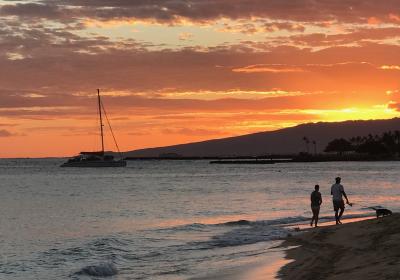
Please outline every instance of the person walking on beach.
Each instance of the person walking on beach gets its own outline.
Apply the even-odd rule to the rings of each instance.
[[[317,227],[318,221],[319,216],[320,206],[322,203],[322,197],[320,192],[319,191],[319,185],[315,185],[315,189],[311,194],[311,208],[313,215],[313,216],[311,220],[310,226],[313,226],[313,222],[315,222],[315,227]]]
[[[336,224],[342,224],[340,220],[343,214],[345,207],[345,205],[342,196],[344,196],[347,204],[351,205],[344,190],[344,188],[341,184],[341,179],[342,178],[338,177],[335,179],[336,183],[332,185],[331,189],[331,193],[333,200],[333,208],[334,206]],[[340,208],[340,213],[339,211]]]

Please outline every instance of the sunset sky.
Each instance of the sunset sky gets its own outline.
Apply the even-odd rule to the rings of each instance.
[[[400,104],[400,0],[394,0],[156,0],[59,0],[25,1],[0,0],[0,157],[33,157],[74,155],[83,150],[99,149],[96,91],[99,87],[104,96],[103,100],[122,150],[169,145],[278,129],[306,122],[393,118],[399,116]],[[107,150],[115,149],[109,136],[106,141]]]

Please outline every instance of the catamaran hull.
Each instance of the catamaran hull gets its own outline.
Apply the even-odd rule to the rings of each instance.
[[[61,165],[61,167],[95,167],[93,168],[102,167],[124,167],[127,165],[126,161],[91,161],[93,162],[87,161],[89,162],[67,162]]]

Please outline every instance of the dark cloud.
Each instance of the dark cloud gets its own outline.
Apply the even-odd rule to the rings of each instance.
[[[4,90],[0,89],[0,108],[18,108],[41,107],[59,107],[76,106],[78,103],[81,107],[88,103],[88,98],[77,96],[70,94],[58,93],[54,92],[37,94],[38,91],[31,91],[15,89],[16,90]]]
[[[246,34],[262,33],[266,33],[278,31],[301,32],[305,32],[305,26],[294,22],[279,22],[267,21],[259,20],[252,22],[245,20],[241,20],[237,23],[224,23],[223,28],[219,31],[232,32],[238,32]]]
[[[10,132],[6,130],[2,129],[0,129],[0,137],[10,137],[14,135]]]
[[[182,18],[195,21],[205,21],[226,18],[236,19],[258,17],[281,20],[289,20],[305,22],[323,22],[330,21],[351,22],[366,22],[372,17],[382,22],[388,22],[397,21],[397,17],[400,13],[400,6],[397,0],[387,0],[383,2],[372,0],[348,0],[336,1],[324,0],[320,1],[308,0],[285,1],[281,0],[243,0],[239,1],[225,0],[141,0],[137,1],[121,0],[117,1],[101,0],[45,0],[35,4],[22,4],[6,5],[1,8],[1,14],[6,15],[28,16],[55,19],[64,19],[68,17],[88,17],[103,20],[131,18],[155,20],[161,22],[175,22]]]
[[[9,4],[0,6],[0,14],[5,16],[10,15],[23,17],[30,18],[43,18],[50,19],[59,20],[64,17],[65,14],[62,6],[57,6],[50,3],[46,4],[27,3],[21,4],[23,3],[18,3],[14,4]]]
[[[400,27],[391,27],[389,28],[364,28],[352,30],[351,32],[345,33],[334,34],[330,35],[322,33],[317,33],[296,35],[284,38],[282,38],[282,41],[291,42],[297,45],[303,45],[312,47],[321,46],[328,46],[356,44],[362,44],[363,42],[374,41],[378,41],[395,38],[400,38]]]
[[[125,50],[113,49],[97,54],[89,54],[74,52],[75,46],[61,48],[48,46],[43,49],[48,50],[34,57],[13,61],[5,58],[0,59],[0,81],[3,88],[14,89],[42,93],[50,89],[59,94],[63,93],[90,92],[94,89],[99,88],[154,94],[167,88],[172,88],[176,91],[197,91],[201,90],[222,91],[234,89],[263,91],[278,88],[290,91],[297,90],[306,91],[339,89],[346,89],[345,85],[363,88],[376,85],[383,86],[376,81],[387,79],[387,86],[392,85],[397,73],[384,72],[377,69],[382,65],[400,65],[400,46],[370,44],[359,47],[334,47],[315,52],[305,49],[279,47],[261,52],[242,52],[230,49],[226,50],[211,50],[207,52],[199,52],[195,50],[167,51]],[[336,64],[328,69],[324,67],[315,67],[306,72],[268,73],[258,73],[248,74],[232,72],[233,68],[266,63],[285,65]],[[359,63],[368,61],[375,66]],[[355,62],[355,64],[340,64],[344,62]],[[379,54],[371,57],[371,53]],[[309,79],[316,82],[308,83]]]

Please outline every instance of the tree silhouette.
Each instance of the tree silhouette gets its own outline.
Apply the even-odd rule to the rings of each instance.
[[[309,152],[309,147],[310,141],[305,135],[303,138],[304,143],[305,141],[306,147],[306,151],[308,155]]]
[[[339,138],[341,139],[334,139],[333,141],[329,142],[326,148],[325,147],[325,152],[335,152],[339,154],[340,155],[344,153],[344,152],[353,151],[354,151],[354,147],[352,146],[351,142],[343,138]]]
[[[381,155],[398,156],[400,153],[400,131],[389,131],[383,133],[380,135],[367,134],[369,135],[360,137],[362,136],[353,137],[348,140],[342,138],[338,139],[334,139],[333,141],[329,142],[324,152],[336,152],[340,154],[349,151],[354,151],[358,153],[374,155]]]
[[[380,141],[378,141],[373,138],[368,138],[368,140],[360,145],[356,148],[356,152],[361,153],[365,153],[373,155],[381,154],[385,154],[389,152],[388,151],[387,147]]]
[[[316,156],[317,152],[317,144],[316,140],[313,140],[312,143],[314,146],[314,153]]]

